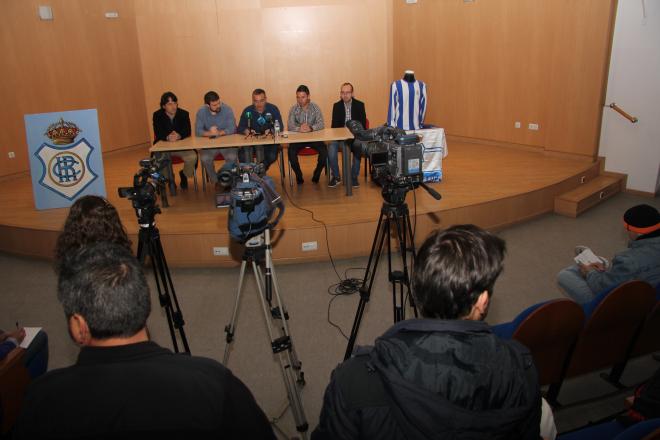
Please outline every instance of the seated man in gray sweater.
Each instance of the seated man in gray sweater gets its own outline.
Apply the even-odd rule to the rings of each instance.
[[[198,111],[196,115],[195,130],[196,136],[213,138],[233,134],[236,132],[236,120],[232,109],[226,104],[221,101],[217,92],[213,91],[209,91],[204,96],[204,104]],[[217,175],[214,165],[214,158],[219,152],[224,156],[225,162],[222,169],[230,169],[236,161],[238,148],[219,148],[217,149],[203,149],[200,154],[202,164],[206,170],[209,180],[213,183],[217,183]]]

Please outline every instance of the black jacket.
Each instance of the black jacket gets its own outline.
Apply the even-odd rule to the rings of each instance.
[[[335,369],[325,395],[319,425],[312,435],[312,440],[334,439],[539,439],[539,426],[541,415],[541,398],[536,370],[530,352],[517,342],[501,340],[492,334],[487,324],[475,321],[408,320],[398,323],[377,340],[374,349],[364,354],[358,354]]]
[[[346,114],[344,104],[342,100],[337,101],[339,102],[334,103],[333,107],[331,128],[335,128],[344,127]],[[366,112],[364,103],[354,98],[353,97],[351,105],[351,119],[359,121],[367,129],[366,116]]]
[[[166,141],[168,135],[173,131],[177,131],[183,140],[191,135],[191,125],[189,115],[189,113],[185,110],[178,108],[172,121],[162,108],[153,113],[152,119],[154,135],[154,144],[160,141]]]
[[[245,385],[223,366],[214,360],[193,356],[174,354],[152,342],[142,342],[134,344],[112,347],[85,347],[81,349],[76,365],[50,371],[30,384],[14,434],[14,439],[67,438],[110,438],[114,439],[135,438],[186,438],[259,439],[276,439],[268,420]]]

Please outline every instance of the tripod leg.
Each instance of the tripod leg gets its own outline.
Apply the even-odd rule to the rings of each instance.
[[[269,312],[264,290],[262,288],[262,283],[258,281],[257,286],[268,331],[271,342],[271,346],[273,353],[277,355],[290,404],[296,425],[297,430],[302,434],[303,438],[307,438],[306,433],[308,426],[297,384],[298,380],[296,374],[292,357],[292,344],[290,336],[287,334],[275,339],[272,327],[272,316]],[[255,279],[259,279],[261,272],[257,264],[253,260],[252,265]],[[286,325],[286,320],[282,316],[283,331],[288,332],[288,328]],[[278,306],[283,310],[283,306],[278,293],[277,295]]]
[[[146,255],[150,256],[152,267],[160,304],[163,309],[164,309],[171,337],[173,344],[173,348],[176,353],[179,353],[178,342],[176,338],[171,308],[169,302],[169,297],[162,291],[166,288],[164,282],[161,277],[161,270],[158,259],[156,256],[156,252],[155,245],[152,238],[149,238],[147,245]],[[163,284],[161,288],[161,280]]]
[[[275,268],[273,265],[272,270],[272,282],[274,289],[275,296],[281,315],[283,318],[282,328],[283,334],[290,337],[290,334],[287,321],[288,317],[283,299],[280,294],[277,279],[275,272]],[[290,352],[291,356],[290,363],[296,373],[297,378],[296,382],[300,385],[305,385],[304,373],[302,370],[302,362],[300,361],[294,346],[293,342],[291,342]]]
[[[410,242],[410,247],[412,256],[411,267],[413,267],[416,259],[416,251],[413,232],[408,209],[406,205],[405,210],[405,214],[403,219],[404,223],[404,233],[407,231]],[[414,315],[417,319],[418,313],[415,303],[414,296],[412,290],[412,286],[413,285],[409,284],[408,298],[410,302],[410,307],[413,309]],[[407,279],[410,281],[409,274]]]
[[[349,339],[345,353],[344,360],[349,359],[353,352],[356,339],[366,304],[369,301],[377,267],[378,262],[380,259],[385,239],[385,235],[389,233],[389,221],[382,210],[378,224],[367,266],[360,291],[360,298]]]
[[[239,279],[236,296],[231,319],[229,324],[225,328],[226,338],[226,342],[223,360],[223,364],[226,366],[228,362],[229,356],[230,345],[233,340],[237,315],[243,284],[247,262],[244,258],[241,264]]]
[[[179,335],[185,352],[190,354],[190,350],[184,329],[185,322],[178,301],[171,276],[166,259],[157,229],[155,232],[155,244],[159,262],[159,268],[165,289],[165,293],[168,297],[167,301],[171,310],[173,320],[174,328],[179,331]]]

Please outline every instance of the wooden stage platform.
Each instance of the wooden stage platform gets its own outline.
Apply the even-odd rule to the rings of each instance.
[[[552,211],[555,196],[578,186],[584,175],[588,179],[599,173],[599,163],[583,157],[560,156],[523,148],[495,146],[449,140],[448,156],[443,162],[444,181],[431,186],[442,195],[442,201],[436,201],[420,188],[407,196],[412,221],[416,226],[416,243],[420,243],[432,229],[458,223],[473,223],[491,230]],[[277,263],[328,259],[328,244],[333,258],[342,258],[369,254],[383,200],[378,186],[361,178],[361,187],[354,190],[352,198],[344,195],[344,187],[328,188],[323,176],[319,185],[311,184],[311,172],[317,156],[300,157],[306,181],[301,187],[281,187],[277,166],[273,165],[269,171],[285,201],[286,211],[273,236],[275,242],[273,257]],[[227,209],[215,209],[213,191],[201,192],[201,173],[198,172],[199,192],[192,189],[169,198],[170,205],[156,218],[169,266],[232,266],[240,263],[241,247],[230,240],[227,228]],[[67,214],[67,209],[36,211],[34,207],[30,177],[26,175],[0,180],[0,250],[16,254],[51,258],[55,241]],[[137,161],[149,155],[146,147],[110,153],[104,156],[106,183],[108,198],[118,209],[122,219],[135,245],[138,226],[130,201],[118,198],[117,187],[132,185],[132,176],[139,167]],[[229,247],[230,256],[213,256],[213,247]],[[315,242],[319,245],[317,250],[302,252],[302,242]]]

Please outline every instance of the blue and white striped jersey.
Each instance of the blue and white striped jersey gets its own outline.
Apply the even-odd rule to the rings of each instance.
[[[417,80],[410,82],[400,79],[392,83],[390,94],[388,112],[388,125],[400,128],[406,130],[421,129],[423,124],[426,110],[427,100],[426,86],[424,82]]]

